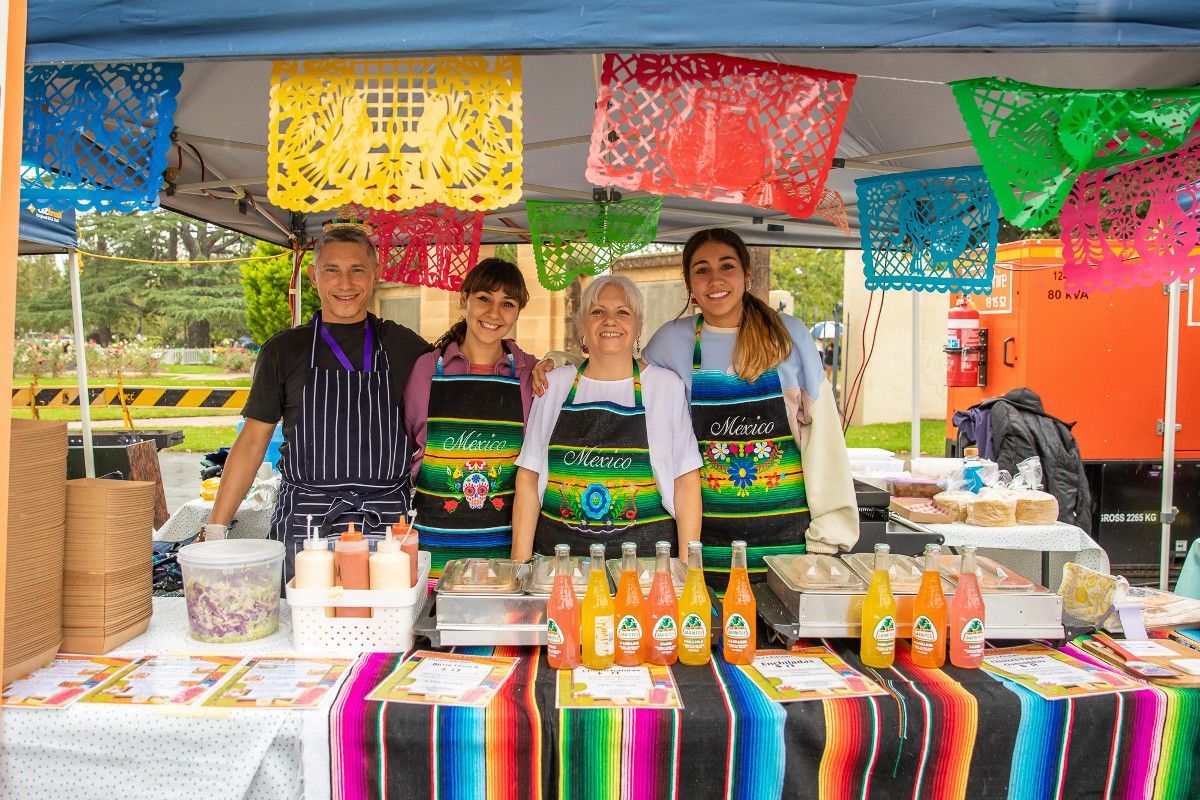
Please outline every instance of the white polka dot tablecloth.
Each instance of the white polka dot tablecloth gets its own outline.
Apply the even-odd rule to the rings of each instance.
[[[1090,538],[1084,530],[1076,526],[1061,522],[1050,525],[1032,525],[1005,527],[984,527],[960,523],[942,524],[923,523],[923,527],[944,537],[946,545],[955,547],[967,545],[991,549],[1073,553],[1075,562],[1094,570],[1105,573],[1109,573],[1109,561],[1107,555],[1096,541]]]
[[[194,537],[209,520],[215,502],[198,498],[181,505],[154,535],[155,541],[174,542]],[[244,502],[239,508],[234,517],[236,524],[229,530],[229,538],[267,538],[270,534],[274,504],[263,506],[257,503]]]
[[[328,708],[337,687],[326,696],[324,707],[311,710],[228,710],[113,707],[78,703],[64,710],[5,709],[0,727],[0,796],[7,800],[115,800],[166,799],[179,800],[273,800],[281,798],[330,798]],[[290,616],[282,600],[279,632],[249,643],[216,645],[198,642],[188,636],[184,598],[156,598],[149,631],[110,654],[121,656],[198,652],[233,655],[280,654],[292,652]]]

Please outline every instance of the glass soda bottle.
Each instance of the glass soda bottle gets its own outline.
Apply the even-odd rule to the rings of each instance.
[[[746,543],[740,540],[732,542],[730,577],[723,601],[723,657],[730,664],[750,664],[754,658],[756,646],[756,600],[751,589],[746,566]]]
[[[616,641],[615,664],[623,666],[640,666],[645,660],[644,634],[647,629],[647,607],[639,584],[636,544],[627,542],[622,545],[622,566],[615,601]]]
[[[596,543],[590,546],[590,573],[582,607],[582,666],[595,670],[603,670],[613,665],[615,644],[614,602],[609,593],[604,563],[605,545]]]
[[[688,572],[682,595],[679,601],[681,622],[680,633],[679,663],[696,666],[708,663],[711,653],[711,603],[703,572],[702,553],[702,544],[696,540],[688,544]]]
[[[887,544],[879,543],[874,546],[875,556],[872,578],[863,602],[860,658],[866,666],[877,668],[891,668],[894,658],[896,630],[896,604],[890,582],[890,549]]]
[[[650,636],[645,659],[650,663],[661,665],[673,665],[678,658],[679,606],[671,574],[670,542],[660,541],[656,543],[656,566],[648,597]]]
[[[925,547],[925,560],[924,571],[914,606],[914,619],[912,631],[912,661],[919,667],[936,669],[943,666],[946,655],[947,605],[942,588],[939,565],[940,545],[930,544]]]
[[[555,546],[555,574],[547,609],[547,662],[552,669],[572,669],[580,665],[580,610],[574,590],[569,545],[561,544]]]
[[[962,551],[962,563],[955,592],[949,607],[950,624],[949,645],[950,660],[953,665],[964,668],[977,668],[982,664],[985,641],[985,608],[977,580],[975,546],[963,546]]]

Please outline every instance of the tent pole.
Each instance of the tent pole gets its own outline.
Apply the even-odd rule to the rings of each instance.
[[[915,288],[912,292],[912,386],[911,391],[912,413],[910,439],[910,460],[919,458],[921,454],[920,445],[920,438],[921,407],[920,400],[921,360],[919,351],[920,339],[920,306],[919,293]]]
[[[70,286],[73,326],[73,336],[76,359],[76,365],[82,434],[82,440],[85,474],[86,478],[96,478],[95,470],[92,431],[90,413],[90,404],[83,325],[78,254],[77,250],[72,249],[68,251],[69,262],[68,267]]]
[[[292,319],[292,327],[301,325],[302,309],[303,276],[301,268],[302,258],[302,252],[298,241],[293,241],[293,268],[290,288]]]
[[[1179,327],[1181,283],[1178,277],[1169,285],[1168,294],[1169,298],[1165,388],[1163,430],[1162,493],[1160,519],[1161,527],[1159,588],[1165,591],[1169,589],[1169,569],[1171,554],[1171,530],[1176,510],[1173,504],[1173,489],[1175,465],[1175,441],[1178,357],[1179,351]]]

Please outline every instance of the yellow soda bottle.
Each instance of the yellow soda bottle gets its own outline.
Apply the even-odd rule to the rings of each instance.
[[[590,575],[581,609],[582,645],[582,665],[593,670],[603,670],[613,665],[615,645],[615,608],[612,596],[608,593],[608,583],[605,571],[605,546],[598,543],[590,546]]]
[[[679,663],[687,665],[705,665],[711,658],[711,601],[704,579],[702,559],[702,543],[695,541],[688,544],[688,571],[682,595],[679,601],[680,635]]]
[[[863,602],[860,658],[866,666],[877,668],[888,668],[892,666],[895,653],[896,623],[896,604],[890,582],[890,549],[887,544],[879,543],[874,546],[875,556],[872,578]]]

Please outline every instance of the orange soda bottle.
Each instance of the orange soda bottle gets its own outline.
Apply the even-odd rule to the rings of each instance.
[[[732,542],[731,565],[729,580],[723,600],[723,657],[729,664],[750,664],[753,660],[756,648],[756,600],[751,589],[746,566],[746,542],[740,540]]]
[[[582,665],[592,670],[605,670],[614,664],[615,639],[614,602],[608,591],[608,583],[605,571],[605,548],[603,544],[598,543],[590,545],[590,573],[581,611],[581,623]]]
[[[572,581],[572,571],[569,545],[560,544],[555,546],[555,575],[547,608],[547,662],[552,669],[573,669],[580,664],[580,611]]]
[[[890,581],[890,549],[887,544],[879,543],[874,546],[875,558],[871,582],[863,601],[861,631],[860,658],[866,666],[877,668],[888,668],[892,666],[895,652],[896,622],[896,604]]]
[[[950,603],[950,637],[949,648],[951,664],[963,668],[977,668],[982,664],[985,641],[985,608],[977,580],[975,546],[963,546],[962,551],[962,563],[954,595]]]
[[[646,656],[648,663],[662,665],[671,665],[676,663],[678,655],[679,607],[671,572],[670,542],[660,541],[656,543],[656,566],[649,593],[649,625],[650,635]]]
[[[946,655],[947,605],[942,588],[939,565],[940,545],[930,544],[925,547],[925,562],[924,571],[914,606],[914,620],[912,630],[912,660],[918,667],[937,669],[943,666]]]
[[[679,662],[686,665],[702,665],[708,663],[711,655],[711,603],[703,572],[702,545],[698,540],[688,543],[688,572],[680,603],[680,635]]]
[[[615,664],[623,666],[640,666],[645,659],[644,635],[647,629],[647,607],[639,583],[636,543],[627,542],[622,545],[622,567],[615,600],[616,638]]]

